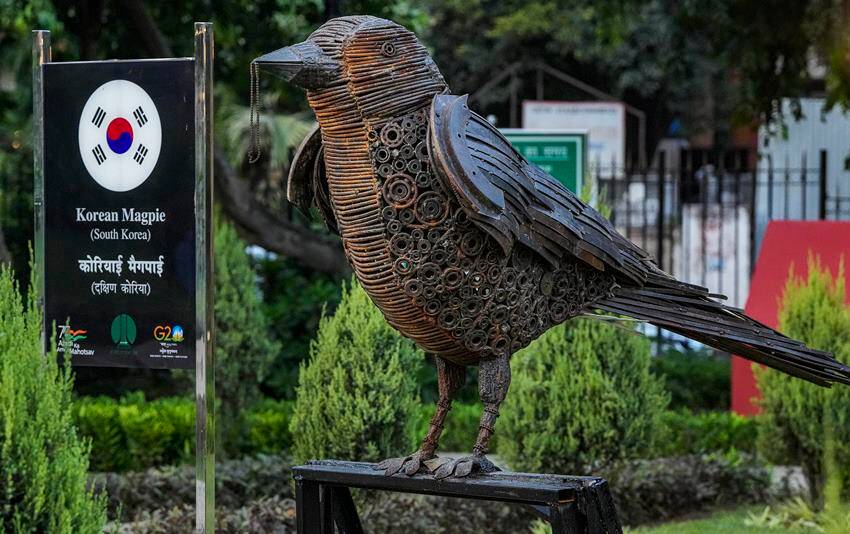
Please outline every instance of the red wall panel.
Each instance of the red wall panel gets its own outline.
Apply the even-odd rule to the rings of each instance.
[[[798,276],[807,275],[808,256],[810,252],[820,257],[821,263],[836,275],[843,257],[850,254],[850,222],[816,221],[771,221],[768,226],[755,267],[745,308],[748,315],[774,328],[778,326],[778,305],[792,264]],[[732,363],[731,392],[732,410],[743,415],[752,415],[758,413],[759,409],[755,401],[760,396],[749,360],[733,357]]]

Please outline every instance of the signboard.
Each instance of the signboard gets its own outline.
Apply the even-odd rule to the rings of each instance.
[[[212,137],[214,40],[211,22],[195,22],[195,58],[119,61],[51,63],[50,31],[33,30],[33,156],[35,231],[34,250],[34,288],[45,318],[45,348],[50,351],[52,339],[60,339],[59,352],[70,351],[72,365],[195,369],[196,431],[196,532],[215,532],[215,454],[214,307]]]
[[[194,368],[196,328],[195,129],[194,59],[49,63],[43,65],[44,281],[46,343],[54,336],[61,354],[68,345],[73,365],[161,368]]]
[[[576,194],[580,194],[586,169],[587,145],[587,133],[579,131],[507,129],[500,130],[512,144],[526,159],[557,179],[565,187]]]
[[[524,129],[582,129],[588,131],[588,155],[591,165],[599,165],[604,168],[613,166],[620,167],[625,166],[626,158],[626,110],[623,103],[598,101],[586,102],[558,101],[539,101],[527,100],[523,102],[522,124]]]

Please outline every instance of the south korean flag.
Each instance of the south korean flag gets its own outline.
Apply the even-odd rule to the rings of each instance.
[[[80,118],[78,138],[80,154],[88,172],[95,181],[106,189],[117,192],[126,192],[138,187],[149,177],[157,162],[160,152],[162,137],[160,118],[156,106],[146,91],[136,84],[126,80],[114,80],[103,84],[94,91],[86,102]]]

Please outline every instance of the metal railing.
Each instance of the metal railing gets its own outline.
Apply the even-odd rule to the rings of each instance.
[[[719,151],[682,150],[676,153],[658,153],[651,166],[641,169],[630,169],[597,163],[592,168],[599,199],[610,212],[609,218],[621,233],[652,254],[663,269],[684,281],[705,286],[712,292],[726,294],[730,305],[744,307],[749,289],[750,275],[768,222],[776,219],[805,220],[850,220],[850,194],[841,191],[843,176],[829,176],[827,151],[821,151],[812,158],[804,152],[795,162],[785,159],[780,162],[745,150]]]

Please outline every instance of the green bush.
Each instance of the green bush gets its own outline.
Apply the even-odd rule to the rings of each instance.
[[[620,462],[600,472],[609,482],[621,522],[630,525],[668,520],[675,517],[724,506],[737,506],[753,503],[764,503],[772,498],[769,470],[751,456],[710,454]]]
[[[843,487],[850,488],[850,387],[839,385],[826,389],[770,369],[756,367],[756,375],[759,388],[763,395],[760,405],[764,414],[764,424],[760,425],[759,448],[769,460],[779,463],[790,463],[802,466],[810,484],[813,499],[819,501],[825,481],[823,465],[825,436],[830,433],[834,436],[836,464],[840,466]],[[808,276],[805,280],[791,272],[782,297],[779,315],[779,329],[787,335],[805,342],[811,347],[832,352],[838,360],[846,364],[850,362],[850,311],[845,304],[844,270],[842,265],[835,280],[817,259],[810,258],[808,264]]]
[[[99,471],[118,471],[143,469],[151,466],[181,463],[193,459],[195,434],[195,408],[192,399],[177,397],[146,401],[142,392],[137,392],[123,397],[118,401],[108,397],[81,397],[74,404],[74,418],[82,434],[92,439],[92,469]]]
[[[309,363],[301,365],[295,410],[291,426],[294,441],[293,452],[294,460],[300,463],[312,458],[330,458],[371,461],[408,452],[410,445],[406,424],[414,417],[417,404],[417,388],[415,377],[425,355],[390,327],[383,316],[356,281],[352,281],[350,286],[343,288],[342,300],[334,315],[321,319],[316,339],[311,343]]]
[[[194,506],[195,488],[195,465],[152,467],[144,471],[121,473],[95,473],[89,478],[96,492],[108,495],[109,518],[115,518],[119,510],[123,520],[134,520],[161,509],[166,510],[182,506]],[[235,509],[251,501],[274,495],[284,497],[294,497],[290,463],[285,457],[277,455],[257,455],[252,457],[221,461],[216,463],[216,507],[220,509]],[[174,530],[155,532],[176,532]]]
[[[667,410],[661,418],[664,429],[663,438],[659,442],[653,456],[677,456],[691,454],[734,451],[755,452],[759,421],[759,417],[746,417],[730,412],[703,412],[693,413],[686,410]]]
[[[732,451],[755,452],[759,418],[741,416],[731,412],[691,412],[687,410],[665,410],[660,417],[658,429],[660,437],[652,450],[646,450],[646,457],[661,457]],[[440,450],[458,452],[468,451],[477,434],[481,408],[480,403],[462,403],[455,401],[452,406],[440,442]],[[434,410],[431,405],[425,404],[418,408],[411,430],[411,443],[417,447],[426,431]],[[510,439],[499,424],[491,442],[491,450],[501,452],[500,440]]]
[[[71,414],[72,376],[69,364],[59,367],[55,350],[43,356],[42,333],[42,317],[32,297],[24,304],[10,269],[0,266],[0,532],[100,533],[106,521],[105,501],[103,497],[95,497],[86,489],[89,447],[77,434]]]
[[[652,371],[663,378],[665,388],[671,395],[670,408],[675,409],[704,410],[728,410],[730,405],[731,377],[731,366],[729,357],[709,350],[683,352],[675,350],[670,350],[652,360]]]
[[[256,259],[256,268],[259,274],[265,314],[274,326],[269,336],[279,344],[280,349],[263,383],[264,391],[272,397],[293,399],[298,380],[299,365],[308,356],[310,340],[315,336],[323,311],[332,312],[336,307],[340,298],[341,282],[328,275],[305,267],[290,258],[267,256]]]
[[[216,327],[215,338],[216,363],[215,368],[216,396],[219,401],[219,421],[216,427],[218,450],[227,454],[236,451],[240,446],[241,436],[245,433],[244,421],[241,414],[246,407],[258,399],[260,395],[259,383],[266,378],[272,361],[281,348],[270,337],[270,326],[268,318],[263,314],[262,299],[258,290],[256,276],[246,253],[246,245],[238,236],[233,226],[219,218],[215,230],[216,252],[215,263],[215,317]]]
[[[581,474],[594,465],[641,456],[652,450],[660,429],[660,419],[668,399],[659,378],[650,372],[650,342],[634,332],[600,321],[577,319],[551,329],[512,359],[513,382],[496,431],[511,439],[501,439],[499,451],[514,470]]]
[[[80,434],[91,440],[91,466],[94,471],[137,471],[156,466],[174,465],[193,461],[195,433],[194,424],[194,400],[186,397],[176,397],[147,400],[141,392],[126,395],[119,400],[104,396],[78,398],[73,405],[73,415]],[[241,448],[232,452],[244,455],[287,452],[292,443],[289,426],[294,405],[293,401],[277,401],[266,399],[249,406],[243,413],[245,436],[240,440]]]
[[[482,406],[480,402],[466,403],[454,401],[445,423],[439,444],[439,450],[447,452],[470,452],[477,436],[479,422],[482,411]],[[428,431],[430,421],[434,414],[435,408],[433,404],[429,403],[419,406],[410,429],[411,447],[414,449],[419,447],[423,437]],[[490,448],[494,451],[498,450],[499,433],[495,433],[491,441]]]
[[[242,452],[249,454],[260,453],[267,454],[288,452],[292,444],[292,440],[289,427],[295,403],[291,401],[278,401],[266,399],[252,406],[245,414],[246,438]]]

